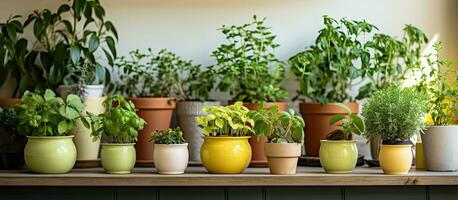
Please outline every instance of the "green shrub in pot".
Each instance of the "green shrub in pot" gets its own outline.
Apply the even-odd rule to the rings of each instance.
[[[410,140],[412,136],[419,133],[425,126],[424,122],[426,114],[429,108],[428,98],[426,94],[418,91],[414,87],[404,88],[394,85],[375,93],[363,106],[362,117],[363,115],[366,128],[365,136],[369,139],[375,137],[380,137],[383,142],[381,146],[379,160],[384,173],[389,174],[404,174],[408,173],[412,163],[412,143]]]
[[[0,160],[0,169],[19,169],[23,168],[24,164],[24,149],[26,142],[26,137],[17,133],[16,127],[19,122],[18,114],[20,111],[17,106],[12,106],[8,107],[0,107]]]
[[[175,128],[170,128],[166,130],[159,130],[154,132],[150,140],[155,144],[153,156],[155,167],[158,173],[163,174],[183,174],[188,164],[189,155],[187,147],[188,145],[183,137],[183,133],[179,127]]]
[[[136,114],[136,110],[134,105],[131,101],[127,101],[123,96],[118,95],[107,98],[103,103],[106,108],[106,112],[98,115],[88,113],[90,117],[91,121],[92,135],[97,138],[101,136],[103,140],[101,152],[101,164],[107,173],[120,174],[130,173],[134,166],[136,158],[134,145],[137,140],[138,132],[144,128],[145,121]]]
[[[298,159],[301,154],[301,146],[304,136],[304,122],[302,118],[296,115],[292,109],[288,111],[279,111],[279,107],[275,106],[268,108],[261,106],[258,110],[250,112],[250,116],[254,121],[254,130],[257,137],[263,136],[267,138],[267,142],[264,146],[265,155],[267,156],[270,173],[275,174],[295,174],[297,165]]]
[[[85,126],[89,127],[88,123],[82,114],[84,105],[79,97],[75,95],[69,95],[65,101],[61,97],[56,97],[54,92],[47,89],[43,95],[26,91],[23,96],[22,101],[20,105],[19,122],[16,129],[19,133],[27,135],[28,140],[25,149],[25,161],[28,168],[34,172],[41,173],[66,173],[72,169],[76,160],[76,149],[73,140],[73,136],[69,133],[75,126],[76,122],[80,120]]]

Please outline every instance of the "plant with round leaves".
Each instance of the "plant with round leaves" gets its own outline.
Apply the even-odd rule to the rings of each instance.
[[[186,142],[184,138],[183,139],[183,134],[180,128],[178,127],[176,128],[170,128],[166,130],[158,130],[154,132],[153,133],[150,141],[154,143],[155,144],[182,144]]]
[[[103,104],[106,108],[106,112],[101,114],[97,115],[87,112],[90,118],[92,131],[91,135],[95,138],[100,138],[102,135],[102,139],[107,143],[134,143],[136,140],[137,142],[138,132],[144,128],[145,121],[137,115],[135,106],[131,101],[127,101],[123,96],[117,95],[106,99]]]
[[[202,111],[209,115],[203,116],[199,116],[195,118],[200,127],[202,127],[204,136],[229,136],[233,137],[246,136],[250,136],[254,135],[254,131],[252,127],[255,125],[254,120],[250,117],[248,108],[244,107],[242,102],[236,102],[235,104],[227,106],[210,106],[204,107]]]
[[[238,25],[224,26],[220,29],[226,38],[227,43],[220,46],[211,54],[216,59],[218,70],[221,80],[218,85],[219,90],[225,92],[229,91],[234,100],[257,103],[268,102],[276,102],[285,100],[288,96],[288,92],[281,87],[282,82],[285,78],[285,70],[284,63],[277,59],[273,52],[279,45],[274,42],[276,37],[270,30],[270,28],[265,26],[265,18],[260,20],[254,15],[253,22],[237,26]]]
[[[22,97],[22,101],[19,107],[21,111],[19,114],[19,122],[17,125],[17,130],[19,133],[31,136],[68,136],[70,132],[75,126],[77,120],[80,120],[85,127],[89,128],[89,124],[82,114],[85,107],[80,98],[75,95],[69,95],[65,101],[61,98],[56,96],[52,90],[47,89],[43,95],[27,91],[26,91]]]
[[[264,136],[267,138],[268,142],[275,143],[301,143],[304,138],[304,128],[305,124],[302,118],[295,114],[294,110],[290,109],[289,111],[279,111],[278,106],[273,106],[265,109],[263,105],[257,110],[250,112],[250,116],[254,121],[254,130],[256,134],[257,138]]]
[[[362,114],[366,128],[364,135],[369,139],[380,136],[384,143],[393,143],[407,141],[414,135],[420,133],[423,129],[425,125],[424,120],[430,106],[428,100],[428,96],[424,93],[417,91],[414,87],[402,88],[397,85],[393,85],[375,93],[363,106]]]
[[[352,113],[351,109],[346,106],[345,104],[340,103],[336,103],[334,104],[338,106],[347,112],[348,117],[344,115],[340,114],[337,114],[332,117],[329,122],[329,125],[336,125],[340,128],[336,130],[327,135],[326,139],[331,140],[350,140],[352,134],[361,135],[365,132],[365,125],[363,119],[356,114]]]

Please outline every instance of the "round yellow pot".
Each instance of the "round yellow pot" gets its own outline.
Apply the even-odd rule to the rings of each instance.
[[[320,150],[319,151],[320,163],[324,170],[328,173],[349,173],[353,170],[356,165],[358,156],[358,152],[355,140],[321,140]]]
[[[411,151],[412,145],[386,145],[382,144],[381,147],[379,157],[380,166],[385,174],[390,174],[394,175],[407,174],[411,168],[413,156]]]
[[[32,171],[36,173],[56,174],[65,173],[69,172],[73,167],[76,161],[77,151],[76,153],[76,148],[73,142],[73,136],[51,136],[43,137],[31,136],[27,136],[28,140],[24,152],[24,156],[25,162],[28,168]]]
[[[126,174],[130,173],[133,168],[135,164],[136,158],[136,152],[133,143],[126,144],[108,143],[103,143],[100,154],[102,166],[107,173],[114,174]]]
[[[241,173],[247,168],[251,160],[251,148],[248,142],[249,136],[241,137],[232,137],[220,136],[218,137],[205,137],[204,142],[201,148],[201,160],[204,167],[211,173],[232,174],[236,174]]]

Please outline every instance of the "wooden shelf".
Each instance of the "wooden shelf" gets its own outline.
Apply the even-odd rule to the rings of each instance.
[[[103,169],[99,168],[93,169],[75,169],[71,173],[54,175],[44,174],[35,174],[25,171],[0,171],[0,186],[361,186],[406,185],[458,185],[458,172],[439,172],[417,171],[413,170],[407,175],[384,175],[380,168],[356,168],[352,174],[325,174],[321,168],[311,167],[298,167],[298,173],[295,175],[270,175],[267,168],[250,168],[246,170],[244,174],[237,174],[233,175],[223,174],[208,174],[203,167],[189,167],[184,175],[163,175],[157,174],[153,168],[135,168],[132,174],[124,175],[112,175],[104,173]]]

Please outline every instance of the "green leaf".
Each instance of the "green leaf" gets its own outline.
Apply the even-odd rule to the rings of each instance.
[[[107,36],[106,39],[107,44],[110,50],[113,57],[116,58],[117,56],[115,44],[115,40],[110,36]]]
[[[67,124],[67,123],[64,119],[64,121],[59,122],[58,127],[58,133],[61,134],[66,133],[68,129]]]
[[[12,24],[7,24],[6,27],[7,33],[10,40],[15,41],[16,41],[17,35],[16,29],[14,25]]]
[[[59,15],[70,10],[70,6],[68,4],[65,4],[61,5],[58,9],[57,15],[58,14]]]
[[[73,65],[78,65],[81,55],[81,51],[79,47],[75,45],[70,47],[70,52],[71,58]]]
[[[73,120],[79,117],[80,115],[80,113],[78,111],[71,107],[67,106],[66,108],[65,106],[65,113],[64,117],[66,117],[68,119]]]
[[[365,125],[362,119],[358,116],[354,114],[353,114],[349,116],[351,117],[351,118],[355,127],[359,130],[356,134],[360,135],[361,134],[365,131]]]
[[[329,125],[333,125],[338,122],[346,118],[344,117],[346,116],[339,114],[337,114],[333,116],[332,117],[329,122]]]
[[[93,33],[89,39],[89,50],[92,54],[94,52],[99,48],[100,42],[99,38],[94,34]]]
[[[347,106],[345,104],[339,103],[335,103],[335,105],[345,110],[348,114],[349,115],[353,114],[352,113],[351,109]]]
[[[105,68],[103,67],[99,64],[97,64],[96,67],[96,73],[97,77],[101,83],[104,83],[105,81]]]

